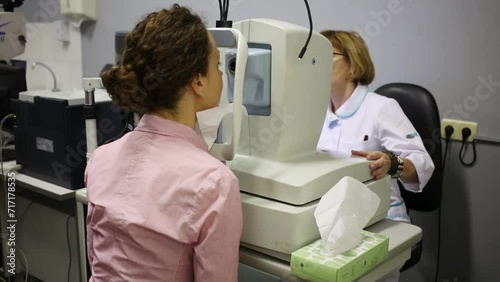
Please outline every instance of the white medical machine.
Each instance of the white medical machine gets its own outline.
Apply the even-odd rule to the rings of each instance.
[[[233,28],[240,31],[248,43],[249,51],[244,84],[243,101],[249,116],[243,119],[239,146],[236,156],[227,164],[239,179],[244,219],[244,227],[241,243],[246,247],[289,262],[290,253],[320,238],[313,213],[321,197],[344,176],[350,176],[364,183],[381,198],[381,203],[374,217],[369,221],[368,226],[386,217],[390,200],[390,185],[388,177],[374,181],[369,170],[369,163],[364,158],[320,153],[316,152],[316,145],[319,138],[329,101],[332,77],[333,51],[331,43],[317,32],[312,32],[308,47],[303,57],[299,59],[299,54],[309,33],[308,29],[289,23],[267,19],[252,19],[234,23]],[[225,56],[228,79],[227,91],[228,101],[232,100],[232,81],[238,76],[232,71],[238,64],[238,58],[234,50],[229,49]]]

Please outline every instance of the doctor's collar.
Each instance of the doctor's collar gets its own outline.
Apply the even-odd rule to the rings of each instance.
[[[358,84],[356,88],[350,98],[334,113],[337,117],[342,118],[347,118],[355,114],[358,109],[359,109],[365,98],[368,92],[368,86],[364,85]],[[330,111],[332,111],[331,107],[331,103],[329,103],[330,105]]]

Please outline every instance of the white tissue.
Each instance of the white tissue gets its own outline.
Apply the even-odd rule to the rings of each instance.
[[[380,204],[380,198],[365,185],[352,177],[347,176],[343,178],[322,197],[314,213],[321,238],[323,247],[322,253],[328,253],[339,254],[349,250],[361,243],[362,239],[361,231],[364,227],[375,214]]]
[[[217,132],[220,124],[225,116],[233,112],[233,104],[227,104],[225,105],[220,105],[216,107],[202,111],[196,113],[197,119],[197,125],[196,130],[198,134],[200,134],[208,146],[209,150],[212,147],[217,137]]]

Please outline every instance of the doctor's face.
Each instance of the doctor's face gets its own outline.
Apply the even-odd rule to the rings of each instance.
[[[351,66],[348,60],[347,55],[339,48],[334,47],[333,66],[332,89],[338,88],[344,86],[350,82],[347,79]]]

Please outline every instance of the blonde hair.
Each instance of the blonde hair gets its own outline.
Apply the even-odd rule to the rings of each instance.
[[[325,30],[320,33],[327,38],[332,43],[333,47],[341,50],[350,64],[350,74],[347,79],[363,85],[367,85],[371,83],[375,76],[375,71],[373,63],[370,56],[369,51],[364,41],[358,33],[353,32],[329,30]]]

